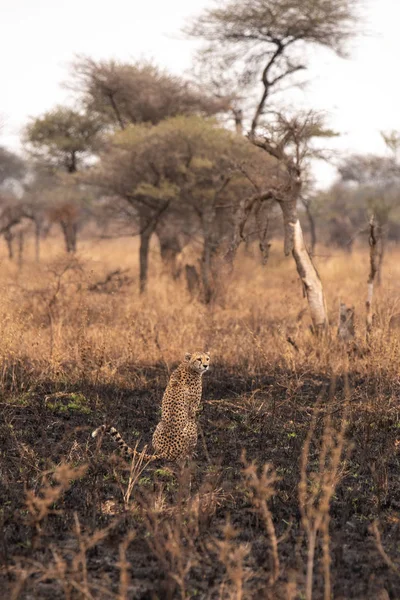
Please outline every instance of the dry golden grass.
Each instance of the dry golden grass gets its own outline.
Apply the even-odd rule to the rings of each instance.
[[[331,344],[317,347],[310,333],[306,302],[292,260],[282,256],[281,244],[277,242],[268,265],[264,267],[251,256],[241,255],[229,281],[221,274],[222,288],[219,300],[212,307],[191,301],[183,281],[171,281],[159,261],[156,246],[152,252],[148,291],[142,298],[138,292],[137,240],[127,238],[122,240],[83,241],[77,258],[65,256],[60,241],[49,240],[42,245],[42,261],[38,266],[29,255],[21,271],[6,259],[4,247],[0,256],[1,299],[0,304],[2,348],[2,357],[28,359],[46,369],[59,370],[74,366],[96,370],[100,380],[112,381],[124,365],[164,363],[168,365],[180,359],[186,349],[205,348],[212,352],[214,360],[233,367],[245,363],[250,373],[269,364],[328,370],[343,367],[343,352],[333,353]],[[339,300],[355,305],[357,329],[360,343],[364,343],[366,282],[368,275],[368,256],[366,248],[350,254],[325,250],[315,259],[324,283],[333,335],[336,329]],[[366,362],[361,356],[351,359],[357,368],[395,370],[399,355],[397,333],[388,338],[390,316],[400,312],[400,296],[397,283],[400,276],[400,250],[394,249],[387,254],[384,272],[384,285],[375,295],[376,329],[375,344],[386,352],[372,352]],[[125,274],[131,281],[111,293],[99,293],[87,290],[92,284],[104,280],[107,274],[115,269],[128,270]],[[298,344],[297,354],[287,341],[288,334]]]

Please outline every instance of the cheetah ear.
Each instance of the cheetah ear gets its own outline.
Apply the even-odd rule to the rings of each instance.
[[[189,362],[191,358],[191,354],[189,353],[185,353],[185,354],[184,358],[186,362]]]

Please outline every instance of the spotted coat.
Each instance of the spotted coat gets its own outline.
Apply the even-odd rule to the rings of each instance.
[[[197,414],[200,406],[202,393],[202,376],[209,369],[210,357],[208,353],[197,352],[192,354],[186,354],[185,359],[171,375],[169,382],[163,396],[161,408],[161,419],[154,432],[152,440],[154,455],[145,455],[145,459],[150,460],[161,458],[174,461],[179,461],[192,455],[197,445]],[[92,436],[96,437],[100,432],[110,434],[118,444],[122,452],[128,457],[140,453],[129,447],[115,428],[104,425],[93,431]]]

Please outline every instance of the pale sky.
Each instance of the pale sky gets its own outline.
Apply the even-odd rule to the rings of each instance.
[[[71,101],[70,92],[60,85],[68,78],[68,66],[76,54],[84,54],[97,59],[115,58],[124,60],[150,58],[157,64],[176,74],[183,74],[191,66],[191,58],[199,42],[185,40],[181,30],[187,19],[211,4],[210,0],[70,0],[0,0],[0,79],[1,83],[0,106],[0,118],[6,123],[0,135],[0,144],[18,150],[21,130],[29,116],[37,116],[57,104]],[[313,51],[309,70],[305,73],[309,83],[305,89],[288,91],[285,100],[294,105],[326,111],[329,125],[342,135],[330,145],[340,153],[360,152],[383,153],[385,149],[380,134],[381,130],[400,129],[400,88],[398,60],[400,56],[400,0],[363,0],[367,34],[354,40],[351,46],[350,59],[343,60],[324,50]],[[321,185],[327,185],[332,180],[333,168],[320,165],[317,170],[317,179]]]

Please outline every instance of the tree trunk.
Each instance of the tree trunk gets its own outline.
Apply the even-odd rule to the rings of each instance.
[[[70,225],[70,242],[71,250],[74,254],[77,250],[77,240],[78,224],[75,222],[71,222]]]
[[[168,224],[162,224],[156,228],[155,232],[159,241],[161,258],[164,265],[173,278],[176,279],[180,276],[180,270],[177,264],[177,258],[182,249],[178,238],[176,234],[173,230],[169,230]]]
[[[140,281],[139,288],[140,294],[144,293],[146,289],[148,277],[148,263],[150,242],[153,231],[152,229],[146,229],[140,233],[140,243],[139,258],[140,268],[139,283]]]
[[[200,285],[200,279],[195,266],[187,264],[185,266],[185,272],[186,278],[187,288],[190,294],[191,298],[194,298],[198,293]]]
[[[146,290],[148,278],[149,251],[151,238],[156,228],[158,220],[158,217],[154,218],[149,217],[146,213],[142,213],[139,220],[140,226],[140,237],[139,260],[139,291],[142,295]]]
[[[60,225],[64,238],[65,248],[67,253],[71,252],[70,251],[69,241],[67,227],[67,223],[64,221],[60,221]]]
[[[300,179],[294,183],[289,200],[279,202],[283,215],[285,240],[284,245],[286,256],[291,252],[296,264],[296,268],[304,287],[310,311],[310,315],[312,320],[314,333],[318,336],[328,328],[328,321],[326,303],[322,283],[305,244],[301,225],[297,215],[297,199],[300,195],[301,183]]]
[[[234,118],[235,124],[235,129],[237,134],[241,136],[243,136],[243,113],[242,109],[238,108],[233,108],[232,110]]]
[[[14,237],[10,230],[6,230],[4,234],[4,237],[7,245],[8,253],[9,260],[12,260],[14,258],[13,247],[13,239]]]
[[[200,274],[202,286],[202,299],[205,304],[209,304],[216,296],[216,291],[215,262],[217,251],[222,234],[221,231],[222,224],[214,207],[206,207],[203,212],[201,219],[202,223],[203,237],[204,237],[200,268]]]
[[[40,221],[35,221],[35,256],[36,262],[40,262],[40,246],[41,226],[39,222]]]
[[[376,283],[379,288],[382,282],[382,271],[383,261],[386,247],[388,223],[386,222],[379,222],[375,228],[375,234],[377,238],[377,245],[376,249],[377,255],[377,277]]]
[[[108,96],[110,100],[110,103],[116,117],[118,123],[121,129],[122,130],[126,129],[125,128],[120,112],[114,98],[114,94],[108,92]]]
[[[76,151],[72,150],[70,154],[67,158],[67,172],[71,174],[76,173],[77,171],[77,164]]]
[[[201,260],[201,277],[202,285],[203,301],[205,304],[209,304],[213,298],[214,294],[214,288],[212,278],[212,250],[211,245],[209,239],[205,238]]]
[[[271,245],[268,239],[269,231],[269,218],[270,212],[272,208],[273,202],[261,202],[256,206],[255,213],[256,227],[257,227],[259,242],[259,246],[261,254],[262,265],[265,266],[268,262]]]
[[[18,264],[19,268],[22,268],[23,260],[24,239],[24,233],[25,232],[21,231],[18,234]]]
[[[370,270],[367,289],[366,312],[366,320],[367,340],[372,332],[373,324],[373,314],[372,310],[373,296],[375,280],[377,280],[377,284],[380,279],[379,275],[383,256],[383,250],[382,227],[375,224],[375,216],[373,215],[370,220],[370,234],[369,238],[370,252]]]
[[[139,272],[139,287],[141,295],[146,290],[148,274],[148,264],[150,243],[151,237],[160,221],[161,216],[163,215],[168,208],[170,201],[167,199],[155,213],[144,211],[139,214],[140,236],[139,263],[140,274]]]
[[[75,253],[77,249],[77,223],[66,220],[60,220],[60,226],[64,236],[65,247],[67,253]]]
[[[314,331],[318,336],[328,328],[328,321],[326,305],[322,283],[315,267],[305,245],[302,231],[299,219],[294,223],[289,225],[293,230],[293,247],[292,252],[296,265],[297,271],[303,283],[309,306]]]

